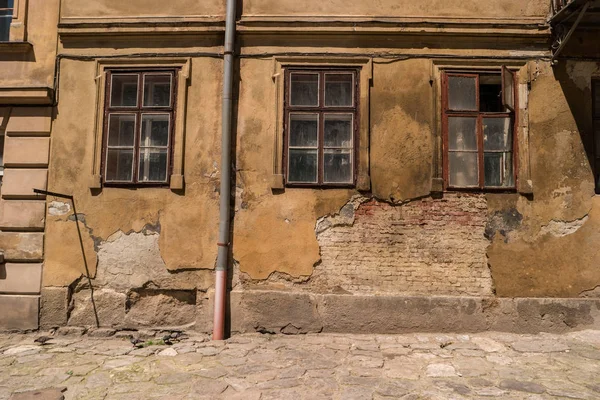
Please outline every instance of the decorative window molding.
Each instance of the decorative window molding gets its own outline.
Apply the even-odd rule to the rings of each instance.
[[[273,77],[276,103],[275,108],[276,123],[273,138],[273,172],[271,180],[271,188],[275,190],[284,189],[286,185],[284,161],[285,151],[287,146],[284,142],[285,138],[286,106],[285,98],[286,78],[290,70],[316,70],[321,71],[330,70],[340,72],[354,70],[358,84],[356,88],[355,105],[358,118],[356,122],[356,143],[358,147],[354,149],[356,156],[355,176],[354,183],[350,185],[361,191],[366,191],[370,189],[369,165],[369,105],[370,85],[372,78],[372,60],[368,58],[340,58],[324,59],[320,57],[273,57]],[[321,181],[311,186],[328,186]],[[335,186],[340,187],[337,183]]]
[[[434,119],[436,128],[435,135],[433,162],[432,192],[441,192],[447,189],[487,190],[515,190],[524,195],[531,195],[533,191],[530,168],[529,142],[528,103],[528,92],[529,72],[528,65],[525,61],[515,60],[483,60],[479,61],[467,60],[432,61],[431,81],[434,91]],[[495,113],[486,114],[479,112],[479,98],[477,98],[477,118],[478,145],[477,150],[479,162],[483,164],[483,136],[481,119],[485,114],[491,117],[510,116],[513,120],[512,128],[513,142],[512,152],[514,156],[513,169],[514,182],[498,186],[494,185],[486,185],[484,172],[480,168],[477,172],[477,182],[467,187],[451,184],[448,179],[448,138],[447,134],[448,108],[445,88],[444,84],[447,76],[480,76],[495,76],[499,78],[498,84],[508,83],[508,81],[502,82],[502,78],[506,79],[510,77],[514,80],[511,95],[499,97],[501,102],[505,108]],[[505,66],[505,75],[501,74]]]
[[[117,182],[107,182],[104,168],[105,162],[104,141],[106,137],[104,134],[108,111],[117,111],[113,108],[108,108],[108,100],[107,80],[113,71],[145,71],[150,72],[173,71],[173,77],[177,84],[170,103],[173,107],[176,104],[177,112],[173,112],[172,118],[170,139],[172,144],[170,151],[170,169],[166,181],[172,190],[180,190],[184,188],[184,174],[183,165],[185,126],[187,95],[187,90],[190,66],[190,58],[137,59],[124,58],[122,59],[103,59],[97,60],[96,74],[97,97],[96,101],[97,107],[96,111],[94,136],[95,140],[93,162],[91,170],[90,189],[101,189],[106,183],[113,184]],[[160,182],[150,182],[155,184]]]

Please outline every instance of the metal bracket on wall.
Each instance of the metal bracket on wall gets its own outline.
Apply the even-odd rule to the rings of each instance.
[[[571,37],[577,28],[587,11],[591,4],[591,1],[588,1],[581,7],[578,13],[577,17],[575,21],[568,31],[565,34],[566,28],[563,22],[556,25],[552,28],[555,38],[552,47],[553,53],[551,63],[555,65],[558,57],[565,47]]]

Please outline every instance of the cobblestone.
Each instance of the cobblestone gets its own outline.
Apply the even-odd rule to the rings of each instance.
[[[236,336],[227,341],[211,342],[205,337],[196,335],[169,346],[146,342],[147,346],[136,350],[124,336],[98,337],[60,332],[44,346],[33,345],[33,341],[38,335],[3,334],[0,339],[0,399],[33,398],[35,392],[60,393],[67,399],[239,399],[261,400],[290,398],[299,399],[480,399],[491,398],[514,399],[600,399],[600,331],[589,330],[561,335],[522,335],[490,332],[466,335],[438,334],[364,335],[321,334],[292,336],[251,334]]]

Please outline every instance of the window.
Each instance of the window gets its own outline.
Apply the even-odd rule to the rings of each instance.
[[[594,167],[595,171],[596,193],[600,195],[600,79],[592,81],[593,111],[593,119],[594,141]]]
[[[173,130],[175,114],[176,71],[171,69],[146,71],[112,70],[107,72],[104,120],[104,133],[103,162],[104,182],[108,184],[167,184],[169,179],[173,144]]]
[[[515,187],[515,109],[515,94],[514,73],[503,67],[502,73],[486,72],[476,73],[446,72],[443,77],[443,135],[444,157],[444,180],[446,188],[457,189],[511,189]]]
[[[3,158],[4,148],[5,138],[5,134],[4,129],[3,131],[1,126],[0,129],[0,186],[2,183],[4,172],[4,163]]]
[[[308,69],[286,69],[284,139],[284,173],[287,186],[354,186],[356,182],[357,158],[358,94],[358,69],[348,69],[314,70]]]
[[[10,37],[10,26],[12,21],[14,10],[14,0],[0,0],[0,41],[9,41]]]

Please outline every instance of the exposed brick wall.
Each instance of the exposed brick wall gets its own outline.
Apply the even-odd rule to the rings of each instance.
[[[489,242],[484,236],[487,212],[486,198],[482,195],[446,194],[443,199],[424,199],[397,206],[372,200],[362,203],[355,212],[355,220],[351,226],[346,223],[334,224],[316,235],[321,248],[322,263],[318,265],[310,284],[325,289],[339,288],[356,293],[390,293],[444,295],[492,295],[492,278],[487,264],[486,251]]]

